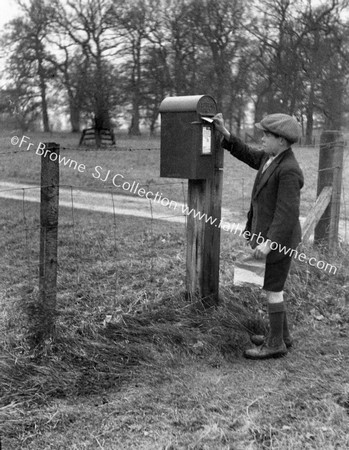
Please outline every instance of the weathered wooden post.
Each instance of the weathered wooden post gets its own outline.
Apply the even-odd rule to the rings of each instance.
[[[186,274],[186,289],[188,297],[199,297],[207,307],[217,304],[219,300],[219,268],[221,203],[223,174],[223,151],[220,145],[220,138],[213,127],[212,118],[217,112],[216,102],[212,97],[205,95],[197,96],[169,97],[161,102],[160,110],[162,114],[161,135],[161,163],[160,176],[165,177],[188,178],[187,239]]]
[[[41,158],[41,193],[40,216],[40,245],[39,280],[39,297],[36,304],[33,306],[31,316],[31,328],[30,335],[34,344],[39,344],[44,339],[52,335],[54,329],[56,313],[57,273],[57,250],[58,228],[59,194],[59,145],[55,143],[45,143],[45,151],[43,151]]]
[[[187,293],[192,296],[198,296],[207,307],[217,304],[219,300],[219,273],[220,251],[220,232],[221,206],[223,179],[223,150],[220,145],[220,138],[217,132],[213,130],[214,132],[212,144],[215,161],[212,177],[205,180],[188,180],[188,206],[189,210],[200,211],[200,216],[189,215],[187,225],[187,247],[186,270],[186,285]]]
[[[322,215],[315,228],[314,239],[314,244],[321,244],[326,246],[331,250],[337,245],[338,239],[338,233],[340,213],[340,206],[342,179],[344,143],[342,133],[338,131],[324,131],[321,136],[320,141],[319,170],[317,190],[318,198],[325,188],[331,186],[332,188],[332,195],[327,207]]]

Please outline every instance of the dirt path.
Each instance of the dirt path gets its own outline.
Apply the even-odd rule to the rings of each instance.
[[[71,208],[73,203],[75,209],[81,209],[99,212],[157,219],[173,222],[184,223],[187,218],[182,209],[184,205],[176,201],[176,208],[163,206],[159,202],[136,196],[115,194],[90,191],[83,189],[73,189],[61,187],[59,203],[61,207],[66,207]],[[40,202],[40,186],[19,183],[5,182],[0,182],[0,197],[15,200],[34,202]],[[231,222],[233,219],[232,214],[226,209],[222,209],[222,216]],[[239,218],[238,220],[233,223],[239,223]]]
[[[181,223],[185,223],[186,217],[182,210],[183,204],[178,202],[176,204],[176,208],[165,207],[158,202],[137,196],[114,194],[109,192],[103,193],[74,188],[74,190],[68,188],[60,187],[60,206],[71,208],[73,203],[75,209],[79,209],[115,214],[132,216]],[[40,186],[30,184],[6,182],[0,182],[0,198],[4,198],[23,201],[36,202],[40,202]],[[244,218],[234,215],[231,211],[226,208],[222,208],[222,216],[226,222],[244,228]],[[349,232],[347,228],[345,220],[341,220],[339,224],[339,234],[343,240],[349,240]],[[301,217],[301,224],[306,218]]]

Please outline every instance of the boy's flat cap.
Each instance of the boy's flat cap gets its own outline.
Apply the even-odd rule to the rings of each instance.
[[[268,115],[261,120],[258,124],[257,122],[256,127],[264,131],[267,131],[277,135],[285,138],[289,141],[293,143],[297,142],[300,136],[300,127],[296,119],[290,115],[279,113]]]

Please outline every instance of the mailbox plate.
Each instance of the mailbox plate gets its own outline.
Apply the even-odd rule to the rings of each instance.
[[[212,153],[212,131],[210,126],[205,126],[205,124],[202,128],[202,155],[211,155]]]

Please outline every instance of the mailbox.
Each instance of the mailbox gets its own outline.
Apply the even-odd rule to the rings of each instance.
[[[160,106],[161,120],[160,177],[195,179],[203,179],[210,178],[214,171],[215,158],[214,151],[213,127],[212,118],[217,112],[217,106],[214,98],[208,95],[196,95],[190,96],[167,97],[163,100]]]

